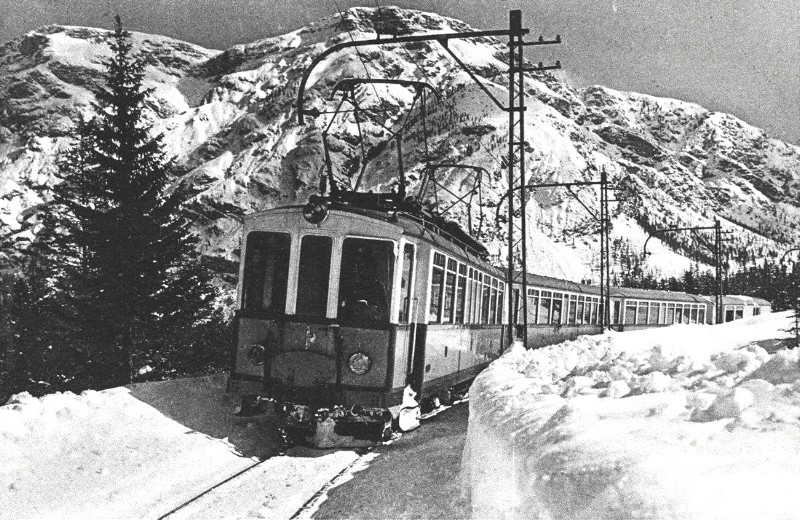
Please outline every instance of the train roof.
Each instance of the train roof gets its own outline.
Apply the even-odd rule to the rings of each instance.
[[[612,296],[619,296],[630,299],[640,299],[702,303],[704,304],[709,302],[703,296],[690,294],[683,292],[670,291],[651,289],[629,288],[623,288],[611,287]]]
[[[762,306],[771,306],[771,302],[766,300],[754,297],[743,295],[727,295],[723,297],[723,305],[733,305]]]
[[[701,303],[708,303],[702,296],[679,292],[649,289],[611,287],[611,296],[620,298],[686,302]],[[601,293],[600,286],[574,282],[537,274],[527,273],[528,286],[560,291],[596,295]],[[515,272],[515,281],[519,283],[521,272]]]
[[[442,221],[436,221],[423,215],[400,211],[390,211],[361,207],[354,205],[331,202],[329,210],[343,216],[349,214],[373,219],[399,227],[404,235],[428,242],[446,253],[467,261],[500,278],[504,278],[505,271],[490,264],[485,259],[488,255],[486,248],[454,223]],[[283,212],[303,212],[305,206],[293,205],[268,209],[246,215],[243,219],[248,220]]]

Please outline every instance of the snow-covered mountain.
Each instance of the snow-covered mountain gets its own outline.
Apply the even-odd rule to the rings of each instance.
[[[725,229],[734,230],[729,246],[734,261],[743,262],[781,252],[797,242],[800,213],[800,148],[774,139],[731,115],[709,111],[695,104],[595,86],[578,89],[548,73],[527,77],[526,142],[529,182],[596,180],[604,167],[617,189],[613,237],[619,257],[626,250],[639,253],[649,230],[667,225],[709,225],[719,217]],[[391,8],[355,8],[289,33],[218,51],[160,36],[134,33],[135,47],[147,60],[147,86],[155,88],[151,103],[153,120],[184,172],[177,182],[196,193],[192,206],[205,253],[220,260],[219,269],[233,273],[230,262],[237,259],[239,219],[245,213],[280,205],[304,202],[316,190],[324,159],[321,133],[332,117],[324,114],[297,125],[295,104],[299,78],[315,56],[334,43],[375,37],[375,27],[390,26],[398,34],[470,30],[463,22],[429,13]],[[9,256],[35,232],[36,209],[49,198],[57,152],[69,144],[77,117],[91,111],[91,88],[101,77],[107,30],[50,25],[0,46],[0,237],[4,237],[1,253]],[[330,101],[331,88],[341,79],[360,77],[422,80],[436,86],[441,96],[429,100],[427,149],[431,162],[469,163],[494,173],[484,194],[484,215],[491,221],[505,184],[501,159],[507,149],[507,115],[495,106],[441,46],[434,42],[365,48],[331,56],[317,68],[308,85],[306,107],[333,109],[338,100]],[[529,205],[529,268],[535,272],[575,279],[591,278],[598,261],[597,227],[589,213],[562,188],[533,192]],[[361,189],[387,188],[397,177],[396,147],[388,141],[389,130],[410,112],[414,91],[399,85],[366,85],[356,90],[360,106],[373,109],[364,126],[363,141],[370,153]],[[450,41],[450,49],[472,67],[499,99],[507,99],[506,45],[496,39]],[[708,253],[691,234],[670,236],[668,244],[650,242],[650,265],[666,274],[678,273]],[[353,115],[333,121],[329,139],[334,167],[343,176],[358,170],[361,143]],[[418,107],[410,113],[416,123],[403,135],[403,163],[410,178],[421,173],[425,146]],[[460,192],[470,180],[470,172],[454,170],[438,172],[446,185]],[[576,192],[589,207],[598,207],[597,190],[587,188]]]

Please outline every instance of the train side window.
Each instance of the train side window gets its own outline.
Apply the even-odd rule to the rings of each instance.
[[[562,322],[562,315],[563,301],[564,295],[561,293],[553,293],[552,308],[552,312],[550,320],[550,324],[560,325]]]
[[[690,323],[690,304],[689,306],[688,304],[684,306],[682,322],[683,323],[685,324]]]
[[[648,302],[640,301],[637,307],[637,324],[641,324],[643,325],[648,323],[648,311],[649,307]]]
[[[670,325],[674,323],[675,315],[675,304],[671,303],[667,305],[666,319],[665,324]]]
[[[466,284],[467,267],[463,264],[459,264],[458,269],[458,278],[456,290],[455,307],[455,323],[465,323]]]
[[[567,324],[576,324],[577,299],[577,295],[569,295],[568,319]]]
[[[476,271],[476,276],[475,283],[476,291],[475,314],[475,323],[482,323],[483,294],[482,274]]]
[[[743,307],[739,306],[741,307],[737,307],[735,311],[735,319],[742,319],[743,317]]]
[[[599,323],[598,319],[599,301],[597,298],[592,298],[591,303],[590,324],[597,324]]]
[[[591,315],[592,299],[589,297],[585,297],[585,302],[583,316],[583,324],[591,324]]]
[[[683,309],[683,304],[676,304],[675,311],[675,318],[674,323],[678,324],[682,323]]]
[[[529,289],[528,292],[529,304],[530,324],[538,324],[538,311],[539,291],[535,289]]]
[[[624,324],[636,324],[637,310],[637,301],[627,301],[625,305],[625,319]]]
[[[247,235],[243,283],[243,309],[249,311],[260,311],[282,315],[285,311],[291,238],[289,234],[282,233],[252,232]]]
[[[489,276],[484,274],[482,277],[482,290],[481,313],[481,323],[485,324],[489,324],[490,306],[491,292]]]
[[[326,317],[332,245],[332,237],[312,235],[302,237],[298,278],[296,314],[307,316]]]
[[[473,268],[468,268],[466,278],[466,291],[465,308],[465,312],[464,323],[472,323],[472,308],[474,299],[473,292],[472,278],[473,274]]]
[[[585,297],[583,296],[578,296],[577,299],[576,324],[584,324],[584,319]]]
[[[658,313],[661,305],[655,302],[650,302],[650,313],[647,317],[647,321],[648,325],[658,325]]]
[[[497,289],[497,280],[493,278],[490,278],[491,287],[490,300],[489,318],[487,323],[494,324],[496,323],[497,299],[498,290]]]
[[[447,323],[451,323],[453,320],[453,315],[455,300],[456,278],[456,262],[452,259],[448,259],[447,264],[447,269],[445,277],[444,308],[442,318],[442,322]]]
[[[497,316],[496,323],[503,323],[504,310],[506,306],[504,301],[505,291],[505,285],[502,281],[498,281],[498,295],[497,312]]]
[[[702,324],[706,324],[706,309],[704,305],[701,305],[699,309],[698,310],[698,322]]]
[[[384,322],[389,322],[392,284],[395,259],[393,242],[382,240],[374,240],[349,237],[344,239],[342,250],[339,302],[339,317],[346,320],[361,319]]]
[[[439,253],[434,253],[433,272],[432,271],[430,298],[429,313],[428,320],[431,322],[439,322],[440,318],[442,303],[442,298],[444,279],[444,274],[445,256]]]
[[[697,305],[692,305],[690,319],[691,324],[696,324],[698,321],[698,309]]]
[[[466,284],[465,291],[464,314],[464,323],[471,323],[471,316],[472,294],[472,284],[471,280],[472,274],[472,268],[466,268]]]
[[[550,316],[552,297],[552,293],[548,291],[541,291],[541,299],[537,311],[537,323],[544,324],[550,324]]]
[[[412,295],[412,288],[415,258],[414,253],[414,245],[406,243],[404,247],[402,264],[401,285],[401,295],[399,319],[399,323],[408,323],[410,318]]]

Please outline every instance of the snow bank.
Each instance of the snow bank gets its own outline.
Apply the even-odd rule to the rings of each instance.
[[[800,370],[797,351],[767,352],[790,326],[788,313],[778,313],[717,326],[681,325],[655,330],[588,336],[531,352],[515,346],[480,375],[470,389],[470,421],[462,465],[464,485],[471,498],[474,518],[577,519],[647,518],[652,519],[800,519],[800,495],[795,491],[800,478]]]
[[[198,492],[253,464],[256,445],[269,444],[268,436],[254,424],[234,424],[231,414],[233,407],[224,394],[224,374],[99,391],[86,391],[81,394],[57,393],[35,398],[26,393],[13,396],[8,404],[0,407],[0,519],[51,518],[129,518],[158,517]]]

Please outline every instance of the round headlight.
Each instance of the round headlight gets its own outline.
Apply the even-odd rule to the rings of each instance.
[[[358,352],[350,356],[348,365],[350,370],[354,373],[358,375],[363,375],[368,372],[371,366],[371,360],[368,355],[362,352]]]
[[[249,360],[252,364],[259,365],[263,364],[264,361],[265,347],[259,344],[255,344],[250,346],[246,347],[246,355]]]
[[[321,196],[313,195],[309,198],[309,202],[303,207],[303,215],[306,221],[312,224],[319,224],[327,218],[328,214],[328,206],[325,200]]]

